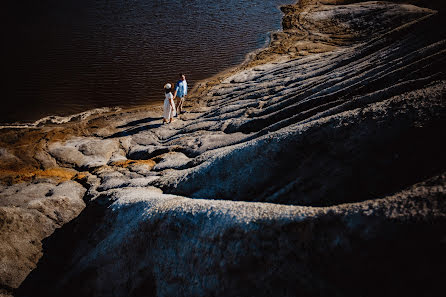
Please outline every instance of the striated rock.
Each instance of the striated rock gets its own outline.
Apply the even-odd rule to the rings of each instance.
[[[169,125],[161,125],[161,109],[136,109],[95,116],[56,127],[0,135],[0,201],[2,237],[0,292],[17,296],[407,296],[442,296],[442,281],[445,275],[446,215],[446,160],[444,144],[446,76],[446,23],[437,1],[430,1],[429,9],[413,6],[424,1],[401,3],[331,0],[302,0],[297,4],[284,7],[284,31],[273,35],[270,47],[254,54],[250,61],[198,86],[187,100],[186,112]],[[22,282],[38,260],[37,268]],[[77,216],[83,207],[82,196],[88,206]]]
[[[411,180],[416,180],[440,170],[446,163],[441,147],[442,140],[433,136],[441,134],[441,128],[445,124],[441,117],[445,111],[443,96],[446,91],[446,84],[441,84],[393,97],[387,100],[327,117],[296,125],[291,125],[276,132],[271,132],[254,140],[214,152],[213,156],[199,166],[167,175],[158,181],[158,185],[171,192],[193,197],[211,197],[234,200],[263,201],[289,204],[310,205],[327,205],[344,202],[363,200],[400,188]],[[422,145],[408,145],[415,136]],[[238,183],[242,178],[250,178],[248,183]],[[389,115],[389,108],[395,111]],[[415,167],[418,171],[410,170]]]
[[[218,119],[226,134],[244,133],[246,137],[238,144],[210,151],[197,158],[192,167],[164,175],[153,184],[168,192],[191,197],[254,201],[307,205],[327,205],[371,199],[376,196],[385,195],[440,172],[446,164],[441,137],[445,111],[445,89],[444,70],[445,33],[430,33],[429,28],[437,28],[442,21],[438,15],[392,31],[366,43],[329,53],[319,54],[296,60],[273,63],[245,70],[228,77],[219,86],[209,89],[212,96],[208,104],[219,111]],[[208,121],[218,118],[213,111],[194,121]],[[241,114],[232,115],[232,106],[237,106]]]
[[[331,295],[356,296],[359,289],[364,296],[424,295],[440,296],[446,261],[443,253],[446,242],[446,202],[444,198],[446,175],[441,175],[389,197],[355,204],[348,204],[324,208],[289,206],[274,204],[189,199],[165,194],[150,188],[118,189],[98,197],[78,219],[76,225],[69,224],[48,242],[48,255],[23,286],[18,296],[227,296],[326,296]]]
[[[301,1],[296,5],[286,5],[281,8],[285,14],[282,21],[283,32],[273,33],[271,46],[257,53],[250,63],[250,65],[262,64],[266,61],[272,61],[285,54],[291,57],[302,56],[331,51],[343,46],[350,45],[359,41],[366,40],[380,35],[409,22],[434,13],[436,13],[432,10],[418,7],[413,5],[392,3],[402,1],[347,1],[325,0],[319,1],[313,0]]]

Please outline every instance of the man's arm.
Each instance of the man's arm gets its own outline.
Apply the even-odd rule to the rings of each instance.
[[[175,90],[173,98],[174,100],[176,98],[179,87],[179,86],[178,82],[175,87]]]

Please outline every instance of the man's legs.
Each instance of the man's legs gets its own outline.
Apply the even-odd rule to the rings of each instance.
[[[185,97],[182,97],[178,99],[177,110],[177,114],[180,114],[181,113],[183,108],[183,104],[185,100]]]
[[[174,100],[175,107],[176,113],[176,115],[174,116],[178,116],[179,105],[181,101],[180,97],[176,97]]]

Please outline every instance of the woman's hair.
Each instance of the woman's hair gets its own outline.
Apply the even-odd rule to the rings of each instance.
[[[171,92],[171,88],[166,88],[164,89],[166,94],[170,92]]]

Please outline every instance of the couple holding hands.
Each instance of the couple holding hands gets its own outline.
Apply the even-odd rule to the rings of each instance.
[[[165,84],[164,87],[165,95],[164,106],[163,119],[163,123],[171,123],[173,118],[176,114],[180,114],[182,112],[183,106],[184,101],[187,94],[187,84],[185,74],[180,74],[180,79],[175,86],[175,91],[172,95],[172,87],[170,83]],[[174,101],[177,96],[178,98],[176,106]]]

